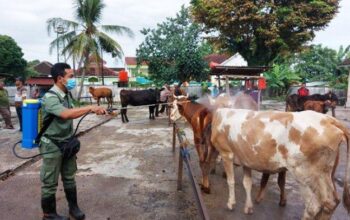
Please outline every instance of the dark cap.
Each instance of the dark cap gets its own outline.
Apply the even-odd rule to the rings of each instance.
[[[22,81],[20,82],[24,83],[24,81],[22,77],[16,77],[16,81]]]

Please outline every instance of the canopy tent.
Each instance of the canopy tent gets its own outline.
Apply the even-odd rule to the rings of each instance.
[[[221,87],[221,81],[222,77],[225,78],[226,84],[226,92],[229,93],[229,80],[245,80],[245,82],[251,84],[251,80],[261,80],[266,81],[262,75],[263,72],[267,71],[270,67],[262,66],[249,66],[246,60],[238,53],[237,53],[220,64],[215,63],[211,62],[210,65],[211,71],[210,75],[217,76],[219,87]],[[261,90],[259,87],[259,94],[258,103],[260,108],[260,96]],[[264,84],[266,83],[261,83]]]
[[[136,82],[143,85],[150,84],[152,83],[152,81],[147,79],[143,77],[136,77]]]

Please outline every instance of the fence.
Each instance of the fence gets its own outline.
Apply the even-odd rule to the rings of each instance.
[[[176,140],[176,135],[178,138],[180,147],[179,148],[179,153],[178,172],[177,189],[180,190],[182,189],[183,163],[185,163],[187,169],[187,173],[193,190],[196,201],[197,208],[200,215],[203,220],[209,220],[209,216],[201,194],[201,191],[198,186],[194,177],[193,172],[190,161],[190,155],[188,149],[188,142],[183,139],[185,139],[184,134],[184,132],[179,129],[176,124],[177,123],[173,123],[173,143],[172,147],[173,152],[175,152]]]

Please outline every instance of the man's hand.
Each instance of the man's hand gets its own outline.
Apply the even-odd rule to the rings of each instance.
[[[97,114],[98,115],[100,115],[107,114],[107,110],[104,108],[100,106],[91,106],[91,111]]]

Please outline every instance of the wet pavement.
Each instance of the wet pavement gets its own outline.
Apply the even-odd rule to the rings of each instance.
[[[185,170],[183,178],[183,190],[179,192],[176,189],[178,152],[172,153],[172,127],[168,126],[167,118],[163,116],[153,121],[148,120],[148,110],[129,110],[128,114],[130,123],[126,124],[121,123],[120,116],[90,131],[81,137],[82,148],[78,155],[78,165],[77,182],[80,207],[87,213],[87,219],[105,220],[110,219],[199,219],[192,190]],[[246,216],[243,212],[245,194],[242,182],[242,168],[236,167],[236,197],[237,203],[235,211],[229,211],[226,207],[228,192],[226,180],[222,178],[223,169],[221,165],[217,165],[217,173],[210,176],[212,191],[210,195],[202,194],[211,219],[264,219],[268,220],[277,219],[300,219],[303,211],[303,201],[300,195],[297,183],[287,173],[287,206],[282,208],[278,206],[279,198],[279,192],[275,175],[270,179],[265,199],[259,205],[255,204],[253,215]],[[0,181],[0,220],[29,220],[40,219],[41,215],[40,202],[40,189],[39,172],[41,160],[4,181]],[[15,157],[8,153],[9,148],[8,144],[19,137],[17,133],[13,134],[9,133],[4,137],[1,132],[0,139],[0,166],[1,170],[16,162]],[[57,194],[57,209],[59,213],[68,215],[68,210],[61,182]],[[190,150],[192,166],[199,182],[200,175],[197,156],[192,146]],[[345,146],[342,146],[341,162],[336,175],[341,185],[344,173]],[[332,219],[350,219],[341,203],[336,210]],[[253,172],[253,197],[257,194],[261,173]],[[178,126],[183,128],[189,141],[193,144],[192,131],[186,123],[181,122]],[[87,128],[104,119],[93,116],[81,126]],[[268,109],[283,109],[283,104],[275,102],[264,102]],[[339,119],[348,119],[350,111],[339,109]],[[339,195],[343,193],[342,187],[338,187]],[[6,137],[11,139],[4,141]]]

